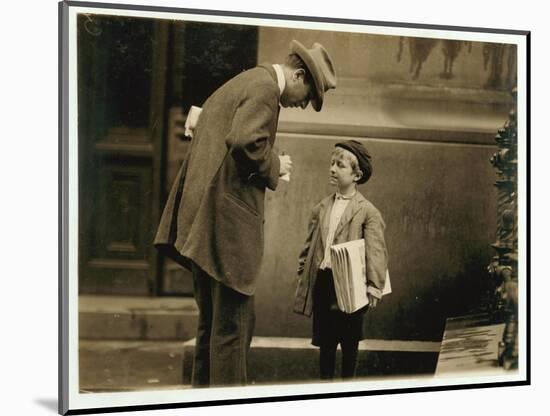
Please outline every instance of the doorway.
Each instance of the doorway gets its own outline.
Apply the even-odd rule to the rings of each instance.
[[[227,25],[129,17],[82,14],[78,18],[79,228],[79,293],[146,296],[169,295],[191,295],[192,287],[190,273],[158,254],[152,245],[159,219],[171,185],[181,161],[186,157],[190,142],[181,133],[189,105],[201,105],[212,92],[227,80],[240,72],[256,65],[258,36],[255,26]]]

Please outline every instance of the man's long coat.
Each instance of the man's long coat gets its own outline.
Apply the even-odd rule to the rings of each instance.
[[[279,179],[280,161],[273,148],[278,121],[280,93],[275,72],[270,64],[249,70],[238,75],[219,88],[205,103],[194,133],[189,154],[183,163],[170,192],[158,229],[154,244],[160,251],[187,268],[193,262],[215,279],[241,293],[251,296],[254,292],[263,254],[263,231],[265,188],[275,190]]]

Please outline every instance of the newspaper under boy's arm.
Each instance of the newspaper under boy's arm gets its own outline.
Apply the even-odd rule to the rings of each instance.
[[[331,254],[331,266],[333,273],[333,278],[337,303],[339,310],[346,311],[345,300],[344,302],[342,283],[338,277],[342,275],[342,265],[339,259],[339,250],[333,246],[330,248]]]
[[[367,287],[366,279],[365,250],[364,239],[360,239],[357,243],[352,246],[349,251],[350,276],[355,277],[350,280],[350,285],[352,297],[352,309],[356,310],[364,306],[365,302],[368,304]],[[358,280],[355,276],[362,276]]]
[[[360,239],[338,244],[331,247],[331,261],[336,293],[340,309],[345,312],[352,313],[361,308],[369,303],[366,286],[365,250],[364,239]]]
[[[366,220],[364,226],[365,249],[366,263],[367,293],[378,299],[382,298],[382,292],[385,285],[387,265],[388,264],[387,251],[384,235],[385,224],[379,212],[369,216]]]
[[[355,291],[354,282],[354,278],[353,273],[354,273],[352,261],[349,250],[344,250],[342,254],[343,256],[343,260],[346,266],[346,277],[347,275],[346,284],[346,289],[347,301],[348,307],[350,311],[355,311],[354,298],[354,289]]]

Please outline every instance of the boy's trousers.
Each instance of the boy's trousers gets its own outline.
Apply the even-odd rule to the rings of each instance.
[[[193,264],[193,274],[194,294],[198,307],[199,313],[192,378],[192,385],[198,387],[202,386],[231,385],[245,385],[247,381],[247,359],[255,323],[254,302],[254,297],[244,295],[222,284]]]

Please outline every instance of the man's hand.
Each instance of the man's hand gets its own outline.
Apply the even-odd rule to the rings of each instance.
[[[279,176],[283,176],[287,174],[290,174],[292,167],[292,162],[290,156],[288,155],[282,154],[284,155],[279,155],[280,163],[280,172]]]
[[[376,308],[378,301],[379,301],[378,298],[377,298],[370,293],[367,294],[369,302],[369,307],[374,308]]]

